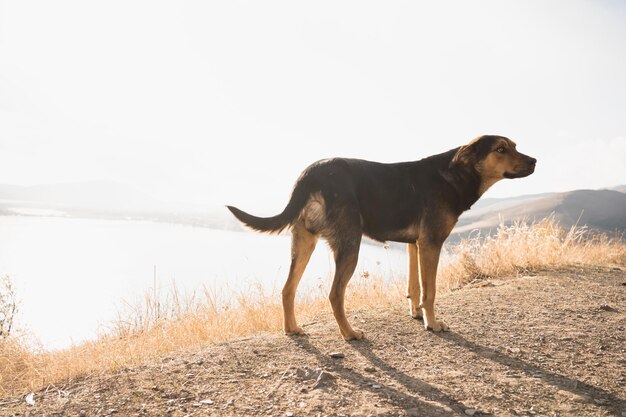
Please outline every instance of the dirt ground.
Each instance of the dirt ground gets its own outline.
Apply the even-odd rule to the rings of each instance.
[[[422,322],[411,319],[404,304],[388,310],[351,311],[352,324],[365,331],[366,340],[347,343],[342,340],[330,313],[304,326],[309,336],[292,338],[279,334],[267,334],[207,347],[201,351],[181,353],[132,369],[121,369],[110,375],[84,378],[66,386],[52,386],[33,395],[34,406],[27,404],[24,397],[0,399],[0,416],[419,416],[626,416],[626,270],[617,268],[572,269],[507,279],[477,281],[461,290],[438,296],[438,313],[452,327],[449,333],[437,334],[423,330]]]

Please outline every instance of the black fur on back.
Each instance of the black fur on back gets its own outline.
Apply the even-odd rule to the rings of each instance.
[[[492,142],[496,140],[498,136],[485,136],[482,140],[416,161],[396,163],[381,163],[358,159],[336,158],[319,161],[306,168],[296,182],[289,201],[283,212],[275,216],[264,218],[254,216],[232,206],[227,206],[235,217],[252,229],[262,232],[277,233],[294,224],[314,192],[323,195],[327,217],[339,219],[338,212],[348,210],[355,213],[360,219],[362,233],[375,240],[384,241],[414,242],[417,236],[410,232],[422,219],[429,218],[429,227],[434,230],[439,228],[439,213],[446,213],[457,217],[478,200],[481,181],[479,173],[474,170],[471,164],[458,163],[459,156],[474,159],[483,158]],[[319,234],[320,230],[309,230]]]

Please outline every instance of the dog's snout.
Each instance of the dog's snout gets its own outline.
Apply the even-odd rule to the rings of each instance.
[[[529,157],[527,159],[527,163],[530,165],[536,165],[537,160],[535,158]]]

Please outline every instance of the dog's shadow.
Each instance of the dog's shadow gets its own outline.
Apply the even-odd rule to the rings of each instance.
[[[349,343],[351,347],[367,359],[370,363],[388,376],[394,381],[393,385],[386,385],[376,379],[376,375],[364,374],[353,368],[344,365],[343,361],[331,358],[327,354],[323,353],[309,341],[309,337],[298,337],[292,339],[296,345],[310,354],[316,356],[319,362],[325,369],[337,375],[362,390],[366,390],[380,397],[383,402],[388,403],[405,410],[412,409],[419,409],[419,415],[430,416],[453,416],[464,415],[463,411],[468,407],[427,383],[409,375],[385,362],[372,351],[372,343],[366,339]],[[419,396],[406,393],[394,386],[396,383],[402,385],[410,392],[420,393]],[[424,395],[428,397],[428,402],[423,400]],[[394,416],[398,413],[394,411],[389,414]],[[376,414],[382,416],[387,414]]]
[[[292,338],[296,345],[310,354],[316,356],[320,364],[327,370],[334,373],[356,386],[379,396],[383,401],[403,409],[418,408],[420,415],[435,416],[445,416],[464,415],[464,410],[468,408],[465,404],[437,388],[391,365],[377,355],[373,350],[373,342],[366,339],[349,343],[351,348],[358,352],[376,368],[394,382],[390,385],[385,385],[376,379],[376,375],[364,374],[353,368],[345,365],[339,360],[331,358],[313,345],[307,337]],[[599,406],[617,417],[621,417],[621,412],[626,406],[626,402],[606,390],[572,378],[546,370],[536,365],[508,355],[495,349],[483,346],[468,340],[461,334],[453,332],[435,334],[449,343],[454,344],[483,358],[533,377],[542,379],[546,383],[559,389],[578,395],[604,400]],[[398,388],[397,386],[403,386],[411,395]],[[423,401],[424,396],[429,401]]]
[[[564,391],[581,396],[591,397],[597,400],[601,400],[597,405],[605,409],[615,416],[622,417],[622,410],[626,409],[626,401],[622,400],[612,393],[603,389],[573,378],[546,370],[534,364],[508,355],[502,352],[492,348],[483,346],[466,339],[463,335],[455,332],[435,333],[445,340],[469,351],[481,357],[533,377],[541,379],[546,383]]]

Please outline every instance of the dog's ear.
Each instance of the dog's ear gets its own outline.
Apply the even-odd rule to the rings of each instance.
[[[450,167],[458,165],[471,165],[476,162],[476,140],[467,145],[461,146],[457,151],[452,159],[450,163]]]

